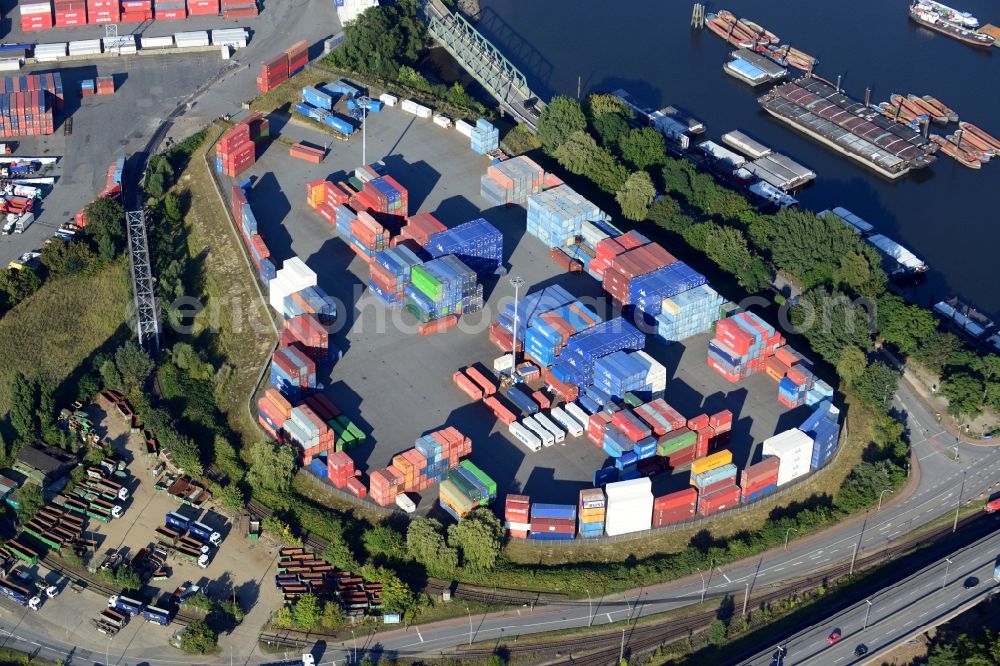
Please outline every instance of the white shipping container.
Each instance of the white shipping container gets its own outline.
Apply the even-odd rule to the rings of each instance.
[[[415,113],[418,117],[423,118],[431,118],[433,113],[432,109],[418,104],[416,106]]]
[[[618,497],[608,496],[605,517],[605,533],[611,536],[641,531],[650,529],[652,525],[653,499],[651,491],[647,496],[632,496]]]
[[[530,431],[521,424],[515,421],[508,425],[508,431],[519,441],[527,447],[530,451],[535,452],[539,451],[542,447],[541,441],[534,433]]]
[[[440,114],[435,114],[433,117],[433,123],[443,128],[449,128],[451,124],[451,119],[447,116]]]
[[[220,47],[220,51],[221,59],[225,60],[229,60],[231,56],[231,47],[228,45],[224,45]]]
[[[502,373],[510,370],[513,366],[513,354],[506,354],[495,359],[493,363],[493,370],[498,373]]]
[[[474,126],[468,123],[463,120],[456,120],[454,124],[457,131],[461,134],[467,137],[471,138]]]
[[[26,212],[19,216],[17,219],[15,227],[15,233],[23,233],[35,220],[35,215],[31,212]]]
[[[226,45],[238,48],[245,48],[248,40],[247,32],[245,28],[237,28],[235,29],[220,29],[211,31],[211,40],[213,45]]]
[[[405,99],[401,101],[400,107],[404,111],[412,114],[416,114],[419,105],[415,102],[411,100],[405,100]]]
[[[505,521],[504,525],[505,529],[509,530],[520,531],[531,531],[531,523],[524,523],[508,521]]]
[[[565,405],[565,411],[582,425],[585,430],[589,427],[590,416],[574,402],[570,402]]]
[[[23,63],[23,60],[19,58],[13,59],[4,59],[0,60],[0,71],[16,71],[20,69]]]
[[[531,416],[525,416],[522,420],[522,424],[539,438],[544,446],[547,447],[553,446],[555,442],[554,436],[543,426]]]
[[[631,480],[610,483],[605,486],[605,494],[609,500],[613,497],[620,499],[652,496],[651,479],[644,477]]]
[[[534,415],[535,419],[554,436],[556,443],[564,444],[566,437],[566,433],[560,428],[547,416],[544,413],[540,412]]]
[[[65,56],[67,51],[68,45],[67,41],[62,43],[51,43],[39,44],[35,46],[34,52],[37,58],[39,53],[47,54],[54,53]]]
[[[384,93],[379,96],[379,100],[386,106],[394,106],[398,103],[398,99],[396,96],[386,93]]]
[[[19,5],[19,11],[22,16],[26,16],[38,14],[52,14],[52,6],[51,2],[41,2],[39,3],[23,3]]]
[[[572,417],[560,406],[554,406],[550,411],[551,417],[562,426],[574,437],[578,437],[584,434],[584,427]]]
[[[174,39],[173,35],[169,35],[165,36],[153,37],[141,36],[141,48],[162,48],[174,46]]]

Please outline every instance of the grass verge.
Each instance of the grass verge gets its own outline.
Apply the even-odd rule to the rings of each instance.
[[[0,414],[6,414],[9,404],[9,386],[11,378],[18,370],[30,377],[37,371],[42,379],[57,388],[73,374],[84,361],[118,334],[127,334],[126,311],[131,301],[131,288],[129,282],[127,260],[120,260],[89,275],[70,276],[48,280],[38,291],[21,302],[0,319]]]

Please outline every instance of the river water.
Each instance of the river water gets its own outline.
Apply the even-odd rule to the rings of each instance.
[[[577,95],[578,79],[583,94],[625,88],[641,105],[657,108],[670,104],[681,107],[707,123],[707,137],[718,142],[721,134],[735,128],[816,171],[817,180],[796,194],[804,207],[818,210],[842,204],[930,263],[929,279],[912,294],[923,305],[956,294],[1000,321],[1000,289],[994,281],[1000,235],[1000,157],[973,172],[941,154],[933,166],[891,182],[779,123],[760,109],[754,91],[721,71],[730,47],[711,32],[690,29],[691,3],[672,0],[628,0],[621,2],[586,0],[485,0],[479,28],[525,73],[534,91],[546,99],[555,94]],[[797,0],[731,0],[723,8],[762,24],[786,42],[821,59],[816,73],[835,81],[839,74],[847,94],[862,100],[866,86],[872,86],[872,101],[887,101],[891,93],[931,94],[969,121],[1000,137],[1000,48],[984,51],[921,28],[907,19],[907,0],[840,0],[834,3]],[[962,0],[960,7],[987,23],[1000,24],[1000,6],[990,0]],[[933,126],[932,131],[951,133],[957,126]]]

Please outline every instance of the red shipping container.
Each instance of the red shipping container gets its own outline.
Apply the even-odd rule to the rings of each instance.
[[[704,429],[709,425],[709,416],[706,414],[702,414],[691,418],[687,421],[687,426],[690,430],[697,431]]]
[[[655,498],[653,506],[654,511],[661,511],[669,509],[687,507],[694,507],[697,501],[698,493],[696,489],[692,487]]]
[[[702,515],[712,515],[727,509],[733,508],[739,504],[741,492],[738,486],[733,484],[728,487],[719,490],[710,495],[703,495],[699,498],[698,513]]]
[[[637,417],[629,410],[621,410],[613,415],[611,422],[634,442],[638,442],[643,439],[651,435],[651,431],[642,420]]]
[[[565,402],[570,402],[576,400],[579,395],[579,388],[574,384],[562,382],[555,377],[548,368],[543,366],[541,372],[543,380],[550,388],[554,392]]]
[[[460,370],[453,373],[453,382],[470,398],[475,401],[483,400],[483,392]]]
[[[653,430],[654,434],[658,437],[667,434],[667,428],[657,419],[650,414],[651,411],[656,411],[648,407],[648,405],[644,405],[643,408],[638,408],[634,410],[634,414]]]
[[[490,408],[498,419],[506,425],[509,425],[517,420],[513,412],[501,403],[499,401],[496,396],[490,396],[484,399],[484,403]]]
[[[809,380],[809,376],[807,375],[798,367],[793,367],[788,369],[787,377],[797,385],[802,386],[808,384]]]
[[[219,0],[187,0],[187,10],[189,15],[219,15]]]
[[[616,238],[622,246],[627,249],[632,249],[649,243],[649,241],[638,232],[634,230],[632,230]]]
[[[485,395],[491,395],[497,392],[497,387],[495,382],[491,380],[480,371],[473,366],[469,366],[465,370],[466,373],[473,382],[475,382]]]
[[[611,417],[602,411],[590,416],[587,428],[587,436],[589,441],[597,447],[601,447],[603,443],[604,430],[607,424],[611,422]]]
[[[653,511],[652,527],[658,528],[685,521],[694,518],[696,514],[696,507],[692,507],[686,508],[680,508],[663,511]]]
[[[741,477],[741,485],[745,486],[753,484],[765,479],[777,478],[780,463],[780,459],[775,456],[769,456],[743,470]]]
[[[723,410],[710,416],[709,421],[709,425],[718,432],[721,430],[725,431],[726,427],[732,425],[733,419],[733,413],[729,410]]]
[[[670,423],[672,430],[677,430],[685,426],[687,419],[677,410],[666,402],[661,397],[648,404],[651,406]]]
[[[489,337],[490,341],[502,351],[509,353],[512,351],[513,341],[512,334],[502,327],[499,322],[493,322],[490,327]],[[523,340],[519,339],[517,343],[517,351],[520,352],[523,350]]]
[[[534,401],[539,405],[540,409],[544,410],[551,408],[551,400],[546,396],[540,390],[536,390],[538,391],[533,392],[531,396]]]
[[[798,363],[800,360],[798,356],[787,348],[783,346],[779,346],[774,353],[776,359],[788,366],[792,366]]]
[[[666,464],[671,468],[678,468],[689,463],[695,459],[697,452],[697,445],[693,446],[689,446],[666,457]]]
[[[551,533],[572,534],[576,534],[576,521],[567,519],[568,524],[559,524],[555,522],[560,519],[545,519],[544,521],[538,520],[532,520],[531,525],[531,531],[538,533]]]
[[[347,481],[346,486],[347,490],[357,497],[362,498],[366,496],[368,492],[363,483],[358,478],[352,478]]]

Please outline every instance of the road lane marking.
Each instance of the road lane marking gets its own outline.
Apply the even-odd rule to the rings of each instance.
[[[723,572],[722,574],[724,578],[725,578],[727,582],[731,583],[733,581]]]
[[[416,632],[421,643],[425,642],[424,641],[424,640],[421,633],[419,629],[415,625]]]
[[[610,613],[606,613],[606,615],[608,619],[609,624],[613,623],[613,619],[611,617]]]

